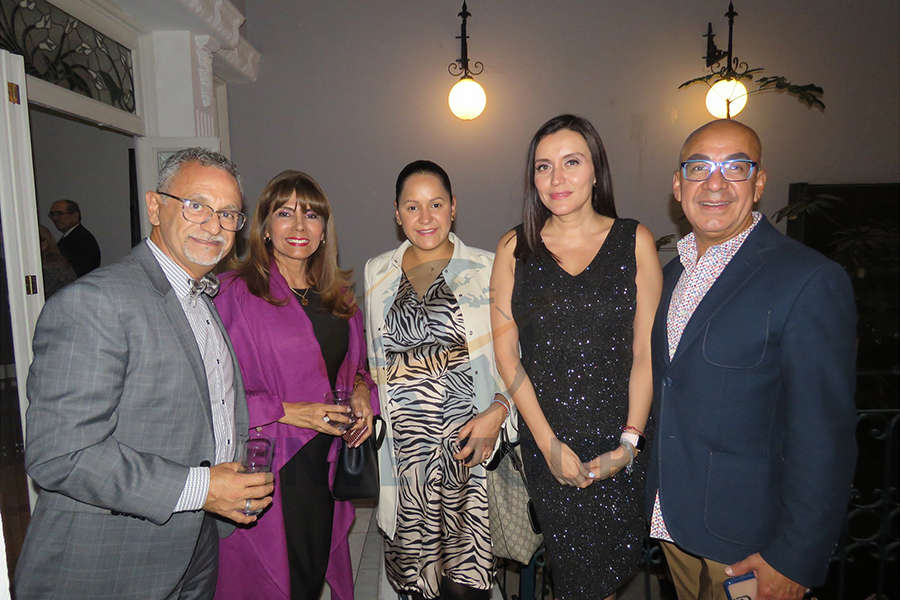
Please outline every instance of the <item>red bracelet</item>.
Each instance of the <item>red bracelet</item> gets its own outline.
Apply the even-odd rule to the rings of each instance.
[[[627,425],[622,428],[623,433],[624,432],[628,432],[629,431],[634,433],[642,437],[644,437],[644,432],[640,430],[635,427],[628,425]]]

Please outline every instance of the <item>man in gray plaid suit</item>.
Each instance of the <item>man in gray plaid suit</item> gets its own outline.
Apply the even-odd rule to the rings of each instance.
[[[216,310],[206,294],[215,292],[216,280],[207,274],[230,249],[245,219],[237,170],[224,156],[194,147],[174,154],[161,169],[157,190],[145,194],[152,234],[119,263],[94,271],[52,296],[39,318],[33,342],[34,356],[28,379],[26,470],[41,489],[18,564],[14,583],[17,598],[116,599],[212,598],[215,587],[219,535],[233,531],[233,522],[248,524],[257,519],[246,514],[268,507],[273,489],[271,473],[240,473],[234,452],[247,437],[248,418],[239,369]]]

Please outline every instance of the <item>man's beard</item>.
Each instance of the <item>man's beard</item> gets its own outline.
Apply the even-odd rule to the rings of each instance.
[[[219,253],[214,258],[210,259],[202,256],[192,250],[187,242],[183,245],[184,254],[189,260],[195,264],[205,266],[214,266],[223,258],[227,251],[227,246],[226,241],[222,236],[216,235],[218,236],[211,236],[203,240],[209,242],[220,242],[221,244]]]

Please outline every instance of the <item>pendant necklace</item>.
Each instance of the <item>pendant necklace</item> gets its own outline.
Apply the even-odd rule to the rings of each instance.
[[[307,295],[310,289],[311,288],[305,288],[302,294],[295,289],[291,288],[293,293],[297,296],[302,306],[308,306],[309,302]]]

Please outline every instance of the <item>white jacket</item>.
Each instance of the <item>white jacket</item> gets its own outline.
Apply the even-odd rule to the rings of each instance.
[[[396,465],[389,412],[385,408],[389,402],[383,334],[385,318],[394,302],[402,275],[402,257],[411,244],[407,240],[396,249],[368,260],[365,269],[365,303],[367,348],[369,365],[373,379],[377,382],[386,430],[385,441],[379,452],[380,492],[378,507],[378,523],[383,532],[392,540],[396,529],[398,493]],[[451,231],[449,240],[455,245],[452,258],[444,270],[444,276],[460,307],[466,330],[468,350],[475,393],[473,404],[479,412],[489,407],[496,393],[509,397],[495,366],[490,321],[489,287],[494,253],[467,246]],[[518,439],[515,430],[516,417],[512,414],[505,422],[510,439]]]

